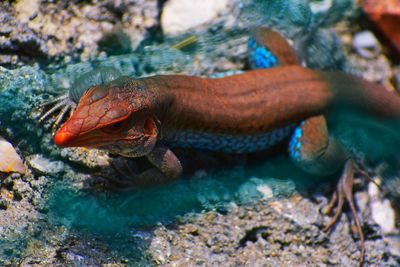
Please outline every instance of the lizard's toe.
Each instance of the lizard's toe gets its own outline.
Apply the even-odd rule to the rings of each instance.
[[[333,195],[331,200],[326,209],[326,212],[329,213],[334,207],[337,202],[336,209],[334,216],[328,224],[324,229],[324,231],[329,231],[336,223],[340,217],[343,209],[344,202],[346,201],[350,208],[354,222],[356,231],[358,233],[360,240],[361,252],[360,250],[359,266],[361,266],[363,262],[365,253],[365,240],[361,225],[360,219],[358,217],[357,212],[355,206],[353,195],[353,189],[354,177],[355,173],[358,169],[352,159],[349,159],[345,164],[342,174],[337,185],[337,188]]]

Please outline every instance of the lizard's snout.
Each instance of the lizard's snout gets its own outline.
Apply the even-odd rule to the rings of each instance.
[[[65,131],[63,131],[59,130],[54,137],[54,142],[57,146],[64,147],[68,146],[69,141],[74,137],[73,135]]]

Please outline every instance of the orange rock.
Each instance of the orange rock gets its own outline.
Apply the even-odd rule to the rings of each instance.
[[[361,5],[362,9],[367,16],[377,27],[394,48],[396,53],[400,56],[400,0],[362,0]]]
[[[0,137],[0,172],[4,172],[6,173],[13,172],[17,172],[23,174],[27,171],[27,167],[23,164],[22,160],[15,150],[13,146],[8,142],[4,139]]]

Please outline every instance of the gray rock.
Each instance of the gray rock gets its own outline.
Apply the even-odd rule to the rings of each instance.
[[[27,163],[31,166],[30,167],[41,174],[50,173],[50,174],[54,174],[58,173],[62,171],[64,167],[63,163],[59,161],[52,161],[39,154],[35,154],[30,156],[26,158]]]
[[[284,266],[288,265],[299,266],[325,266],[329,265],[348,266],[356,266],[359,254],[359,244],[348,235],[350,226],[344,215],[329,235],[321,231],[323,216],[318,212],[319,206],[299,196],[288,199],[279,199],[272,201],[263,201],[243,206],[232,206],[226,215],[219,214],[212,211],[196,215],[188,216],[179,223],[177,227],[170,229],[162,226],[157,228],[149,250],[155,263],[159,266],[248,266]],[[388,249],[382,239],[371,239],[367,237],[366,248],[367,246],[366,265],[384,266],[396,260],[395,255],[390,256]]]
[[[0,210],[3,209],[7,209],[9,205],[9,201],[8,201],[0,195]]]
[[[29,184],[30,183],[25,182],[21,180],[16,180],[13,185],[13,190],[18,199],[22,199],[26,198],[27,199],[31,199],[32,197],[33,191]]]
[[[353,46],[360,56],[367,58],[373,58],[379,55],[380,53],[380,46],[378,41],[372,32],[368,31],[364,31],[358,33],[354,35],[353,40]]]
[[[399,230],[396,227],[396,217],[395,212],[392,207],[390,201],[387,199],[383,199],[383,198],[379,189],[375,184],[371,182],[368,187],[368,191],[370,199],[370,204],[372,216],[375,222],[379,225],[382,230],[383,234],[387,235],[388,234],[394,234]]]
[[[0,22],[2,26],[0,32],[0,65],[11,66],[15,64],[20,65],[24,62],[29,62],[61,58],[65,56],[72,56],[76,58],[87,59],[97,57],[102,51],[108,54],[119,54],[128,52],[138,46],[150,29],[157,26],[158,22],[157,17],[159,13],[157,1],[131,0],[114,1],[106,0],[98,1],[94,4],[90,3],[79,3],[75,1],[46,3],[35,0],[25,0],[14,2],[0,2]]]

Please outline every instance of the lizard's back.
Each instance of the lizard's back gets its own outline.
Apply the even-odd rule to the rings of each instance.
[[[174,101],[163,120],[163,130],[165,137],[169,143],[176,146],[230,152],[249,152],[266,149],[288,137],[297,124],[306,118],[324,113],[335,99],[342,99],[358,106],[389,114],[394,112],[396,116],[400,115],[400,98],[392,93],[387,91],[381,86],[351,75],[339,72],[319,72],[297,66],[288,66],[264,70],[256,70],[220,79],[213,79],[184,76],[156,76],[151,78],[158,88],[173,93]]]
[[[190,130],[217,133],[236,134],[253,134],[264,133],[284,126],[321,112],[330,102],[334,95],[329,89],[327,84],[323,82],[317,72],[299,67],[286,67],[266,70],[256,70],[224,78],[216,79],[201,78],[188,76],[156,76],[151,78],[161,90],[166,90],[174,94],[174,102],[168,110],[164,124],[178,130]]]

